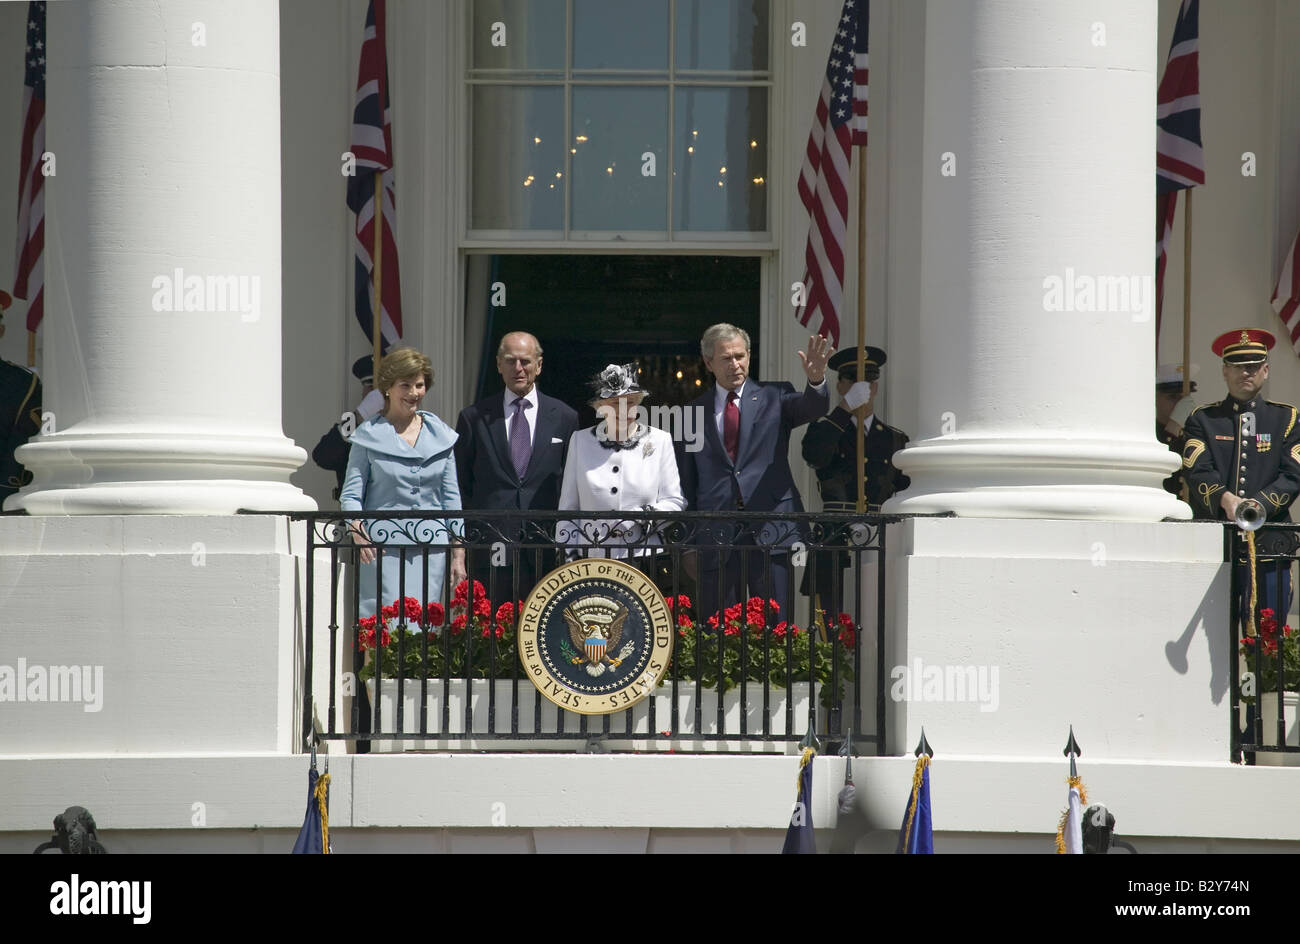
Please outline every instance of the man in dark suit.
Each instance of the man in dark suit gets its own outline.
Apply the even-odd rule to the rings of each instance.
[[[542,370],[542,347],[534,335],[513,331],[501,339],[495,363],[505,385],[505,392],[493,394],[462,410],[457,419],[455,453],[462,505],[467,510],[553,510],[557,507],[568,443],[577,426],[577,411],[560,401],[540,393],[535,382]],[[494,552],[484,548],[470,555],[471,577],[482,581],[494,603],[526,596],[555,559],[554,551],[540,549],[541,533],[537,526],[505,529],[503,522],[475,522],[466,518],[468,539],[491,543],[499,537],[533,546],[519,551],[518,597],[514,589],[513,551],[500,547]]]
[[[686,408],[702,413],[703,443],[698,452],[682,450],[678,458],[683,490],[692,511],[803,512],[803,506],[787,461],[791,430],[825,414],[829,405],[825,373],[831,345],[824,337],[809,338],[808,353],[798,352],[808,383],[801,393],[785,382],[760,384],[749,378],[750,338],[745,331],[729,324],[715,324],[704,332],[700,350],[717,386],[691,401]],[[797,529],[777,522],[755,528],[702,524],[698,531],[701,559],[700,612],[706,616],[753,595],[778,601],[782,619],[789,619],[789,547],[798,540]],[[758,545],[757,551],[733,551],[706,546],[710,545]]]
[[[816,471],[824,511],[856,512],[858,491],[857,424],[865,424],[863,475],[868,513],[877,514],[884,501],[910,486],[910,479],[893,464],[893,456],[907,445],[909,438],[903,431],[882,422],[875,407],[881,369],[887,358],[884,349],[868,345],[865,349],[865,379],[857,380],[857,349],[844,349],[828,361],[828,368],[837,371],[837,389],[843,404],[810,425],[802,440],[802,457]],[[847,591],[837,572],[851,565],[849,553],[822,552],[815,555],[815,589],[820,608],[828,612],[828,624],[842,610]],[[805,573],[800,592],[809,593],[809,568]]]

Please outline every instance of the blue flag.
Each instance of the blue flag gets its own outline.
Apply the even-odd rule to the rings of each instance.
[[[797,780],[797,794],[795,807],[791,817],[781,854],[816,854],[811,807],[812,778],[813,766],[812,761],[817,753],[811,748],[804,748]]]
[[[910,799],[904,814],[896,854],[934,854],[933,844],[929,771],[930,756],[923,754],[917,760]]]
[[[292,854],[328,854],[328,787],[330,776],[327,771],[322,777],[318,775],[314,761],[309,771],[309,786],[306,811],[302,827],[292,850]]]

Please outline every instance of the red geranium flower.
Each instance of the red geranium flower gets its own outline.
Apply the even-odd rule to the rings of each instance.
[[[424,614],[424,609],[419,600],[414,597],[408,596],[401,601],[401,608],[406,622],[420,624]],[[394,607],[397,608],[397,601],[394,601]]]
[[[454,618],[451,622],[450,626],[452,635],[460,635],[465,628],[467,623],[467,616],[463,613]]]
[[[856,631],[850,627],[844,627],[840,632],[838,637],[841,644],[846,648],[854,648],[856,641]]]
[[[742,605],[738,603],[726,608],[724,611],[724,616],[727,621],[737,621],[741,618],[742,610]]]
[[[398,611],[396,603],[382,607],[381,612],[385,622],[392,619],[396,619]]]
[[[428,612],[428,623],[433,626],[442,626],[445,620],[445,614],[443,606],[440,602],[434,601],[429,603]]]
[[[677,604],[683,608],[691,608],[693,604],[688,596],[682,594],[677,597]]]
[[[1260,610],[1261,618],[1274,618],[1276,614],[1273,608],[1264,608]]]
[[[739,626],[729,625],[724,629],[724,635],[729,636],[733,636],[739,634]]]
[[[510,601],[506,601],[497,609],[495,619],[500,624],[513,624],[515,621],[515,604]]]
[[[463,605],[468,602],[469,590],[468,580],[462,580],[455,586],[452,601],[453,606],[458,604]],[[476,600],[485,597],[485,589],[483,585],[480,581],[476,580],[473,583],[473,594]]]
[[[781,639],[785,638],[787,631],[787,621],[782,621],[772,628],[772,635],[776,638]]]
[[[778,602],[774,599],[769,599],[768,603],[770,608],[774,612],[779,612],[780,606]]]
[[[839,626],[852,628],[855,624],[852,618],[849,614],[841,612],[838,617]]]
[[[711,628],[716,630],[719,625],[719,619],[716,614],[709,617],[707,622]]]
[[[495,629],[495,634],[497,639],[502,639],[505,632],[504,626],[498,625]],[[491,627],[484,626],[481,632],[481,638],[488,639],[492,633]]]
[[[1265,640],[1263,648],[1265,653],[1268,655],[1273,656],[1277,654],[1278,648],[1277,644],[1275,640]]]
[[[474,603],[473,612],[476,617],[490,618],[492,614],[492,609],[490,601],[484,597],[477,597]]]
[[[1255,644],[1255,638],[1247,636],[1242,639],[1242,645],[1253,647]]]
[[[688,613],[680,612],[677,615],[677,620],[678,626],[687,628],[692,625],[692,620]]]

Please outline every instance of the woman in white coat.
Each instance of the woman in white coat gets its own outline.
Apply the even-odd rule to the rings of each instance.
[[[569,557],[641,557],[654,553],[663,544],[658,534],[636,519],[646,512],[685,510],[686,502],[682,492],[672,441],[668,433],[649,425],[639,407],[647,392],[637,384],[636,364],[609,365],[594,378],[595,397],[590,401],[600,418],[595,426],[575,431],[570,440],[558,509],[611,514],[603,519],[584,519],[574,522],[561,521],[557,529],[557,542],[569,545]]]

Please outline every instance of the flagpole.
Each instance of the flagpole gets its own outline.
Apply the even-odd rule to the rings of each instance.
[[[1183,288],[1184,299],[1183,312],[1183,351],[1182,396],[1187,397],[1190,392],[1190,347],[1191,303],[1190,284],[1191,280],[1192,212],[1192,187],[1185,190],[1186,204],[1184,218],[1184,255]]]
[[[375,186],[374,196],[373,231],[374,235],[373,262],[374,301],[372,306],[373,376],[378,382],[382,353],[382,333],[381,329],[382,311],[382,252],[383,200],[384,194],[382,176],[382,170],[376,168],[374,172]]]
[[[867,233],[866,218],[867,196],[867,148],[863,146],[856,149],[859,153],[858,176],[858,247],[857,260],[858,264],[857,293],[857,364],[856,379],[862,382],[865,378],[866,291],[866,249]],[[856,424],[857,486],[857,513],[862,514],[866,512],[865,479],[865,431],[861,420]]]

